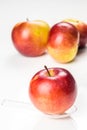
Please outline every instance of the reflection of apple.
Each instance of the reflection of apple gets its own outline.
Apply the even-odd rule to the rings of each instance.
[[[77,91],[76,82],[74,78],[71,73],[67,70],[62,68],[49,68],[45,67],[46,69],[41,70],[35,74],[32,78],[30,82],[29,89],[29,95],[32,102],[35,106],[36,108],[45,113],[50,114],[62,114],[71,107],[74,103],[77,95]]]
[[[35,125],[33,130],[44,130],[42,129],[47,130],[77,130],[77,124],[75,120],[71,117],[65,118],[61,120],[62,119],[54,120],[51,118],[47,118],[44,116],[35,124],[37,125]]]
[[[79,37],[79,33],[75,26],[69,23],[65,22],[60,22],[56,24],[50,29],[50,31],[49,36],[47,50],[48,48],[48,53],[57,61],[62,63],[66,63],[72,61],[76,56],[78,49]]]
[[[50,27],[49,26],[46,22],[40,20],[36,20],[34,21],[29,21],[23,22],[16,24],[12,30],[12,40],[14,44],[14,45],[18,51],[22,54],[26,56],[39,56],[45,53],[47,43],[49,31]]]
[[[64,21],[68,22],[72,24],[77,28],[80,33],[80,39],[79,44],[79,48],[84,48],[86,46],[87,42],[87,24],[86,23],[76,19],[65,19]]]

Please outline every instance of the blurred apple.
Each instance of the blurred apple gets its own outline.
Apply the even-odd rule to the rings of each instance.
[[[51,29],[50,30],[48,42],[47,49],[49,54],[57,61],[61,63],[65,63],[70,62],[75,59],[78,50],[79,42],[79,33],[76,27],[73,25],[67,22],[60,22],[58,23],[53,25]]]
[[[85,48],[87,44],[87,24],[86,23],[76,19],[71,18],[73,19],[66,19],[63,21],[68,22],[72,24],[77,28],[80,33],[79,47],[80,48]]]
[[[29,85],[29,95],[32,102],[37,109],[44,113],[49,114],[62,114],[71,107],[74,103],[76,99],[77,95],[77,87],[75,79],[69,71],[63,68],[54,67],[50,68],[45,67],[46,69],[41,70],[36,73],[32,78]]]
[[[46,21],[39,20],[29,21],[28,20],[25,22],[21,22],[15,25],[12,30],[12,39],[13,43],[16,48],[22,55],[27,56],[39,56],[45,53],[47,44],[48,37],[50,28],[48,24],[49,23],[44,22]]]

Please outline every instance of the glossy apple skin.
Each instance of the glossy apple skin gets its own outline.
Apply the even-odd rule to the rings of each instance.
[[[65,19],[64,21],[68,22],[72,24],[77,28],[80,33],[79,47],[80,48],[85,48],[87,44],[87,24],[86,23],[76,19],[71,18],[73,19]]]
[[[77,96],[77,87],[76,82],[74,78],[71,73],[67,70],[62,68],[49,68],[49,73],[50,71],[51,76],[48,75],[46,70],[44,69],[36,73],[32,78],[29,85],[29,95],[32,102],[37,109],[44,113],[49,114],[62,114],[71,107],[74,103]]]
[[[22,22],[17,24],[13,27],[11,35],[13,43],[15,47],[22,55],[26,56],[30,56],[34,57],[35,56],[39,56],[45,53],[46,52],[46,48],[49,32],[50,28],[48,24],[44,21],[38,20],[33,20],[35,21],[30,21]]]
[[[61,63],[66,63],[70,62],[75,59],[78,49],[79,39],[79,33],[75,26],[69,23],[65,22],[60,22],[56,24],[50,29],[50,30],[48,42],[47,49],[49,54],[57,61]]]

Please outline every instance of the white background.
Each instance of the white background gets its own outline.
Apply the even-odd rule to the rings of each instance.
[[[26,21],[26,17],[30,20],[42,19],[43,20],[49,23],[50,27],[51,26],[56,23],[65,18],[74,18],[87,22],[87,1],[85,0],[65,0],[67,1],[61,0],[42,0],[44,1],[38,0],[14,0],[16,1],[8,0],[0,0],[0,129],[3,130],[45,130],[59,130],[57,129],[64,130],[78,130],[87,129],[87,75],[87,48],[83,50],[79,53],[74,61],[68,64],[60,64],[55,61],[47,54],[46,55],[34,58],[29,57],[25,57],[19,54],[14,47],[12,42],[11,39],[11,32],[13,27],[17,22]],[[46,65],[49,67],[63,67],[67,69],[72,73],[75,78],[77,82],[78,92],[77,100],[76,100],[75,104],[77,107],[77,111],[70,116],[70,117],[62,119],[57,119],[57,120],[46,117],[41,113],[33,107],[29,99],[28,93],[29,83],[31,78],[35,73],[41,69],[43,69],[44,65]]]

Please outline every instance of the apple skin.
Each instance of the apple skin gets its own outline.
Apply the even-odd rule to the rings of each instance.
[[[21,22],[17,24],[13,27],[11,35],[13,43],[15,47],[18,51],[19,52],[23,55],[26,56],[30,56],[32,57],[39,56],[45,53],[46,51],[47,42],[49,33],[50,27],[45,21],[39,20],[33,20],[35,21],[31,21]]]
[[[71,73],[67,70],[63,68],[54,67],[52,68],[48,68],[49,71],[51,76],[50,77],[45,69],[39,71],[34,75],[30,81],[29,88],[29,96],[31,100],[31,101],[37,109],[46,114],[62,114],[71,107],[74,103],[77,96],[77,87],[76,82],[74,78]]]
[[[86,47],[87,43],[87,24],[84,22],[83,21],[71,18],[72,19],[65,19],[64,21],[68,22],[72,24],[77,28],[80,33],[79,47],[81,49]]]
[[[78,49],[79,43],[79,33],[75,26],[67,22],[60,22],[58,23],[53,25],[51,29],[50,29],[47,48],[49,54],[57,61],[61,63],[66,63],[70,62],[75,59]]]

